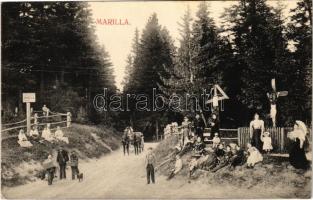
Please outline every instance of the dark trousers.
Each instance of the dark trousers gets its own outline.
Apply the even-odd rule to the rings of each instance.
[[[64,179],[62,178],[66,179],[66,163],[64,164],[59,164],[60,168],[60,179]]]
[[[125,143],[127,142],[123,143],[123,151],[125,156],[126,153],[126,151],[129,156],[129,143]]]
[[[134,142],[134,147],[135,155],[138,155],[139,154],[139,150],[138,143],[136,142]]]
[[[54,179],[55,167],[47,169],[48,179],[48,185],[52,185],[53,179]]]
[[[71,166],[72,176],[72,180],[76,179],[75,178],[75,175],[76,177],[79,173],[79,171],[78,166]]]
[[[148,164],[146,168],[147,174],[147,183],[150,184],[150,180],[153,182],[151,183],[155,183],[154,167],[152,164]]]

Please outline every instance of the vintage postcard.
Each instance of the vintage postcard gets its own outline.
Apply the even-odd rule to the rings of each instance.
[[[241,199],[311,198],[312,183],[312,0],[228,0],[222,1],[97,1],[1,2],[1,197],[6,199]]]

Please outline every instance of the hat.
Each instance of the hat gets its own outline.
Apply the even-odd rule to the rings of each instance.
[[[264,132],[264,135],[270,135],[270,132]]]

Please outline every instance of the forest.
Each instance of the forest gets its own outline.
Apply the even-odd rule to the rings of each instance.
[[[214,84],[220,85],[230,98],[224,102],[224,109],[220,113],[221,127],[228,128],[246,126],[257,111],[265,121],[267,126],[271,126],[269,116],[270,104],[266,94],[271,91],[271,79],[275,78],[278,91],[288,91],[288,96],[279,98],[277,105],[277,126],[288,126],[298,119],[311,124],[312,74],[312,0],[299,0],[295,9],[290,10],[291,17],[285,18],[282,13],[284,8],[280,3],[277,7],[269,6],[265,0],[240,0],[237,4],[225,10],[221,17],[224,22],[218,27],[210,14],[210,7],[207,2],[200,2],[195,17],[191,16],[191,10],[187,8],[179,23],[180,38],[179,45],[175,46],[174,40],[167,28],[159,24],[157,13],[151,13],[144,29],[135,31],[133,36],[132,49],[127,58],[127,64],[123,92],[116,89],[113,72],[114,65],[110,61],[109,53],[96,39],[94,22],[87,2],[44,2],[2,3],[2,113],[3,121],[17,120],[13,115],[15,107],[20,110],[18,118],[24,118],[24,108],[21,99],[22,92],[36,92],[38,101],[34,105],[35,110],[40,109],[45,103],[53,110],[61,112],[69,111],[74,115],[74,120],[89,123],[112,125],[121,130],[127,125],[132,125],[135,130],[142,131],[150,138],[156,131],[162,132],[163,127],[170,122],[182,122],[183,116],[194,117],[197,111],[180,112],[170,111],[153,111],[143,112],[135,109],[135,102],[130,102],[130,111],[118,112],[99,112],[94,109],[92,102],[95,95],[102,92],[105,87],[109,94],[144,94],[151,97],[153,88],[160,94],[168,97],[174,94],[186,94],[199,95],[203,89],[210,90]],[[211,112],[203,112],[207,119]]]

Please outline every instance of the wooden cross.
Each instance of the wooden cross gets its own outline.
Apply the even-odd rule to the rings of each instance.
[[[267,96],[270,102],[271,107],[270,112],[270,116],[272,120],[273,127],[276,127],[276,119],[277,109],[276,107],[278,98],[283,96],[287,96],[288,95],[288,91],[276,91],[276,83],[275,79],[272,79],[271,82],[272,90],[273,88],[272,92],[268,93],[267,92]]]

